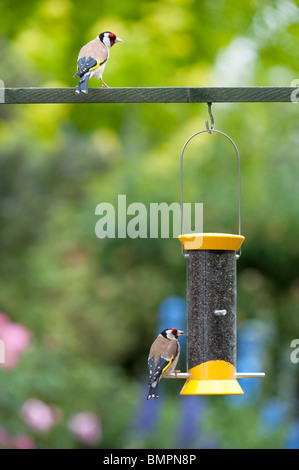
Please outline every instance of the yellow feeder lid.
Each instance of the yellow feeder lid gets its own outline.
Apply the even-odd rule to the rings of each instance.
[[[178,237],[183,246],[185,250],[225,250],[238,251],[240,248],[245,238],[244,236],[240,235],[221,233],[193,233],[189,234],[183,234]]]

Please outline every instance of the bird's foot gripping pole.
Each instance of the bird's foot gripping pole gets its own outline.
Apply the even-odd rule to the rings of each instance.
[[[107,88],[109,88],[109,86],[104,82],[102,78],[101,79],[102,83],[102,87]]]

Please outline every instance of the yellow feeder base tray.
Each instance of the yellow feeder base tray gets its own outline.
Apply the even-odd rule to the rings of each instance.
[[[189,370],[190,376],[181,390],[180,395],[242,395],[244,393],[239,384],[235,378],[236,369],[233,365],[224,361],[219,360],[215,361],[209,361],[194,367]]]

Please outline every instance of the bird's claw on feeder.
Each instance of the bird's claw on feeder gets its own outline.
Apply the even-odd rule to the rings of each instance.
[[[182,372],[180,371],[182,370],[175,370],[174,372],[176,379],[177,377],[177,375]]]

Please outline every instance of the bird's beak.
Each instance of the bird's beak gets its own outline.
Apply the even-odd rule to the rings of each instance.
[[[116,38],[115,42],[125,42],[123,40],[117,37]]]
[[[177,336],[181,336],[185,334],[183,331],[179,330],[177,332]]]

